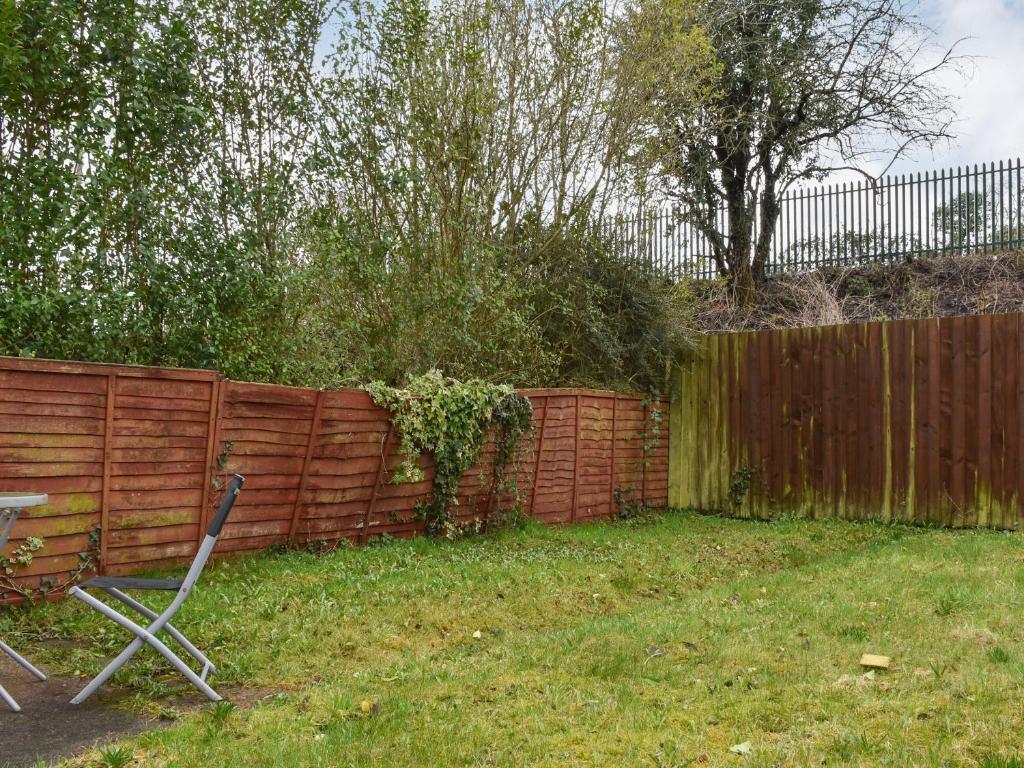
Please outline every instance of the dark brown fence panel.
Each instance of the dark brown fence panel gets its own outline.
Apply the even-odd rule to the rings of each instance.
[[[696,353],[677,370],[678,399],[673,405],[670,503],[758,517],[781,512],[859,520],[874,519],[956,526],[1018,527],[1024,471],[1019,445],[1024,435],[1024,388],[1021,315],[995,315],[900,321],[720,335],[703,339]]]
[[[61,581],[74,571],[98,530],[100,570],[116,575],[189,560],[201,540],[226,478],[236,471],[248,477],[245,490],[223,531],[218,553],[255,551],[280,542],[347,539],[360,544],[375,535],[411,536],[423,532],[414,510],[432,493],[433,465],[422,457],[423,481],[394,484],[399,442],[388,415],[361,390],[328,391],[224,381],[214,372],[0,358],[0,491],[36,491],[50,494],[48,506],[27,510],[15,528],[9,552],[31,535],[45,538],[44,547],[16,577],[27,587],[39,587],[43,579]],[[664,506],[668,491],[667,401],[652,403],[639,396],[592,390],[547,389],[523,391],[534,404],[534,425],[514,469],[519,497],[495,485],[492,441],[460,483],[458,517],[464,523],[519,503],[525,513],[552,524],[610,517],[629,500]],[[0,601],[15,597],[0,587]]]

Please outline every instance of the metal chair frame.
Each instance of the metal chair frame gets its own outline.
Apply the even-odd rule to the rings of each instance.
[[[0,509],[0,550],[8,543],[14,525],[21,511],[21,508]],[[17,663],[36,677],[39,681],[46,681],[46,675],[2,641],[0,641],[0,650],[7,654]],[[0,697],[13,712],[20,712],[21,708],[15,699],[0,684]]]
[[[211,701],[218,701],[222,698],[206,681],[209,674],[217,672],[213,663],[170,623],[171,618],[176,614],[191,592],[206,565],[226,520],[245,480],[241,475],[235,475],[230,482],[217,512],[184,579],[143,579],[128,577],[95,577],[71,589],[69,593],[131,632],[135,637],[70,703],[77,704],[84,702],[146,644],[150,645]],[[124,593],[124,589],[159,590],[177,590],[176,594],[170,605],[159,614]],[[93,588],[101,590],[151,621],[145,627],[115,610],[86,591]],[[203,666],[199,675],[180,658],[156,635],[163,630],[191,656]]]

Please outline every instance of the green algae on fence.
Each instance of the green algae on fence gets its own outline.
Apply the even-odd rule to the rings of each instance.
[[[1018,527],[1024,460],[1018,447],[1024,439],[1024,333],[1020,314],[922,319],[725,334],[706,337],[675,368],[670,465],[670,504],[758,518],[779,514],[1009,529]]]

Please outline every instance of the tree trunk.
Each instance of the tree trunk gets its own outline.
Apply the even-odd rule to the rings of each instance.
[[[755,293],[755,283],[749,259],[745,258],[736,260],[731,272],[731,281],[736,303],[739,307],[748,308],[753,304]]]
[[[779,210],[779,204],[775,189],[775,181],[773,176],[766,174],[765,187],[761,194],[761,198],[758,239],[754,246],[752,273],[753,280],[759,282],[765,280],[767,263],[771,250],[771,245],[775,232]]]
[[[754,212],[748,208],[745,191],[740,188],[730,192],[731,198],[728,202],[729,216],[728,228],[729,232],[728,261],[731,283],[737,303],[740,307],[748,307],[752,304],[754,296],[754,277],[751,270],[752,226]]]

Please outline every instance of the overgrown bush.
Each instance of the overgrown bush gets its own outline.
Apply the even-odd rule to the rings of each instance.
[[[695,323],[702,332],[814,326],[880,320],[1019,312],[1024,308],[1024,252],[1012,252],[1000,254],[957,255],[921,258],[898,264],[875,263],[849,267],[829,267],[806,273],[773,275],[764,282],[754,303],[748,307],[739,306],[724,283],[705,282],[692,285],[693,303],[702,309],[695,317]]]
[[[533,3],[526,0],[390,0],[330,7],[321,0],[193,0],[142,0],[128,8],[95,0],[0,0],[0,354],[220,369],[232,378],[327,387],[380,379],[393,385],[436,367],[463,380],[474,377],[516,385],[581,384],[635,388],[656,386],[681,329],[678,296],[650,270],[620,260],[587,226],[603,205],[625,194],[609,169],[620,163],[632,125],[629,110],[607,111],[613,83],[607,20],[596,0]],[[323,56],[324,29],[338,46]]]
[[[465,244],[457,251],[446,246],[437,235],[424,229],[420,237],[408,242],[357,217],[348,215],[311,233],[309,249],[313,255],[301,278],[306,324],[320,324],[324,344],[336,366],[334,383],[358,384],[376,379],[393,385],[401,383],[409,376],[438,368],[459,379],[478,378],[517,384],[551,381],[557,362],[533,320],[528,291],[520,274],[511,274],[497,257],[498,244],[479,241]]]
[[[693,321],[694,302],[687,289],[672,282],[647,263],[623,258],[612,243],[590,227],[525,233],[518,257],[529,288],[529,300],[543,339],[558,364],[549,383],[648,391],[663,390],[668,362],[685,346]],[[533,253],[522,253],[532,247]]]

